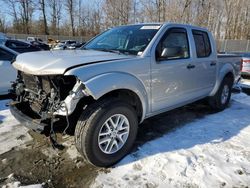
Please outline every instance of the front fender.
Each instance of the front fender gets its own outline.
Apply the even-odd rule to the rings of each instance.
[[[104,95],[112,91],[122,89],[126,89],[131,91],[135,93],[139,98],[141,102],[142,106],[142,111],[143,109],[141,121],[144,120],[146,114],[148,110],[148,98],[146,90],[144,86],[141,81],[132,75],[126,73],[118,72],[113,72],[111,73],[107,73],[96,76],[84,82],[83,82],[88,92],[93,98],[97,100],[98,99]]]

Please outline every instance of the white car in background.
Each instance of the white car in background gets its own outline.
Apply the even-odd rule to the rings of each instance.
[[[0,95],[4,95],[9,93],[9,89],[11,88],[11,81],[13,81],[16,79],[17,75],[17,71],[13,68],[12,63],[15,58],[19,53],[12,50],[4,46],[0,45],[0,83]]]
[[[33,37],[27,37],[27,41],[32,42],[39,42],[43,43],[43,40],[41,38]]]
[[[66,50],[66,49],[74,47],[75,44],[76,46],[76,41],[72,40],[65,40],[67,41],[62,41],[57,44],[53,49],[54,50]]]

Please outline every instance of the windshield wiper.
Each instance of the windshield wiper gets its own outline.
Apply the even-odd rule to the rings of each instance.
[[[122,54],[122,52],[118,50],[112,49],[100,49],[96,48],[98,49],[92,49],[95,50],[107,52],[109,52],[113,53]]]
[[[81,49],[86,50],[94,50],[108,52],[120,54],[129,55],[134,55],[136,54],[131,54],[130,51],[126,50],[111,49],[99,48],[88,48],[84,47]]]

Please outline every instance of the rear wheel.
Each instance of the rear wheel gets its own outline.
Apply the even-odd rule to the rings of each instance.
[[[231,97],[232,86],[233,84],[233,79],[229,77],[225,77],[222,82],[220,86],[220,87],[215,95],[209,98],[209,103],[211,107],[215,110],[220,111],[224,110],[228,105]]]
[[[89,106],[84,111],[80,117],[77,123],[75,133],[75,140],[76,146],[78,150],[85,158],[89,162],[96,166],[104,167],[109,166],[117,162],[121,159],[128,153],[131,148],[133,144],[137,134],[137,130],[138,122],[136,113],[133,107],[122,101],[118,100],[103,100]]]

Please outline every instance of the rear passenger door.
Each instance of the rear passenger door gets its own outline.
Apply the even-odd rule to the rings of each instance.
[[[216,58],[214,55],[217,53],[212,53],[212,48],[210,39],[208,34],[206,31],[196,30],[193,29],[192,32],[193,37],[195,46],[195,56],[193,60],[196,68],[196,75],[195,73],[196,78],[195,82],[198,87],[198,89],[197,93],[201,93],[198,95],[203,96],[201,95],[206,95],[211,92],[211,91],[214,86],[216,79],[216,67],[217,69],[216,62]]]

